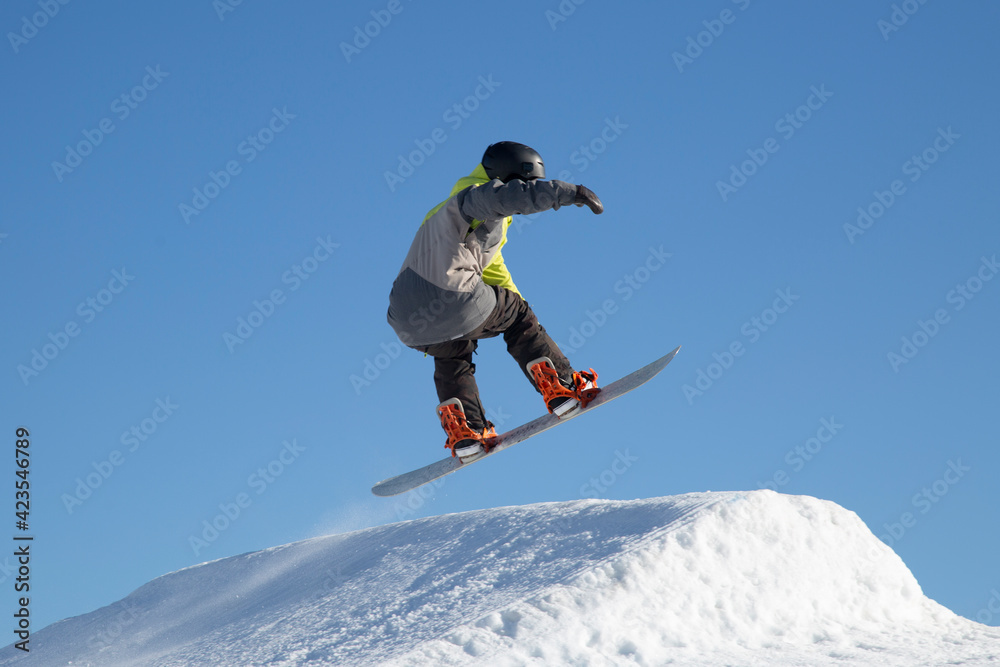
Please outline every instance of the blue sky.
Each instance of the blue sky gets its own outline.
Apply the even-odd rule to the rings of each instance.
[[[627,499],[708,490],[774,489],[828,499],[854,511],[904,559],[928,595],[964,616],[1000,625],[996,516],[999,283],[998,96],[994,86],[999,8],[978,2],[770,3],[748,0],[671,4],[537,3],[472,4],[457,11],[415,2],[268,4],[199,1],[171,7],[19,0],[0,11],[5,39],[0,260],[8,322],[1,332],[3,428],[12,447],[18,425],[31,433],[32,620],[37,627],[111,603],[158,575],[197,563],[324,534],[420,516],[588,496]],[[682,351],[662,376],[626,399],[411,496],[385,500],[370,495],[372,483],[444,456],[429,358],[401,347],[384,319],[389,288],[421,219],[497,140],[518,140],[540,150],[550,176],[588,185],[605,201],[604,216],[573,207],[517,221],[504,254],[514,278],[540,319],[578,367],[594,367],[607,383],[682,344]],[[483,401],[502,430],[537,417],[543,406],[499,341],[483,341],[477,363]],[[14,609],[10,556],[0,572],[0,605]],[[13,516],[15,463],[9,458],[7,502]]]

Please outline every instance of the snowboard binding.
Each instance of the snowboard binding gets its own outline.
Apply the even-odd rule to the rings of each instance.
[[[481,432],[469,428],[463,406],[460,400],[456,398],[451,398],[437,406],[436,411],[447,436],[445,447],[451,450],[453,457],[458,457],[463,463],[467,463],[486,455],[495,443],[497,435],[493,424],[489,422]]]
[[[560,419],[564,419],[574,416],[584,409],[601,391],[596,382],[598,375],[595,370],[574,372],[571,381],[573,387],[567,387],[560,379],[549,357],[542,357],[531,362],[527,366],[529,372],[544,400],[549,413]]]

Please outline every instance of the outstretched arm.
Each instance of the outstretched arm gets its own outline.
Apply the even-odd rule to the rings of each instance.
[[[596,214],[604,210],[598,198],[588,188],[557,180],[544,180],[528,181],[514,180],[505,184],[495,179],[485,184],[471,188],[464,193],[464,198],[460,203],[463,213],[473,219],[480,220],[494,220],[517,214],[531,214],[571,204],[589,206]]]

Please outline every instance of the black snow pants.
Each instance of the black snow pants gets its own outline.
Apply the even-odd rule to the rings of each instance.
[[[569,361],[540,324],[527,302],[515,292],[493,285],[497,300],[494,310],[481,326],[459,339],[415,348],[435,358],[434,380],[439,402],[454,398],[461,400],[470,429],[480,430],[486,426],[488,421],[479,397],[479,390],[474,376],[475,366],[472,359],[479,340],[503,335],[508,350],[534,387],[534,382],[525,365],[542,356],[548,357],[565,385],[571,385],[573,370]]]

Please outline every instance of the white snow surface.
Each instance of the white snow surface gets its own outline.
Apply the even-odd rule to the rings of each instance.
[[[899,557],[876,538],[855,514],[831,502],[763,490],[744,493],[700,493],[633,501],[587,500],[501,508],[428,518],[309,540],[202,564],[156,578],[116,604],[51,625],[33,635],[28,655],[10,646],[0,651],[0,665],[144,666],[501,665],[682,665],[687,666],[1000,665],[1000,630],[959,617],[927,597]]]

